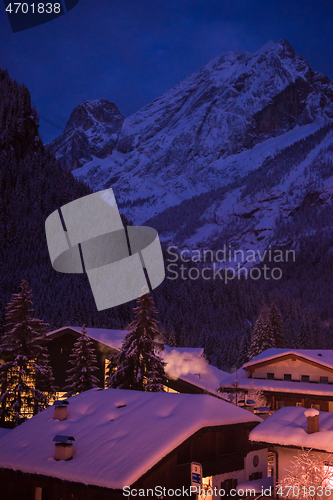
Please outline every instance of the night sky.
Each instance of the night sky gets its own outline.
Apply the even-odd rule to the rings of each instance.
[[[124,115],[128,116],[173,86],[213,58],[229,50],[240,52],[247,51],[253,52],[270,40],[277,41],[284,38],[306,59],[313,69],[320,71],[333,79],[333,0],[237,0],[154,0],[81,0],[76,7],[60,18],[35,28],[13,34],[2,2],[0,6],[0,67],[9,71],[10,76],[27,85],[32,94],[32,99],[41,118],[40,129],[43,140],[47,142],[57,136],[64,128],[71,112],[75,106],[86,100],[104,98],[115,102]]]

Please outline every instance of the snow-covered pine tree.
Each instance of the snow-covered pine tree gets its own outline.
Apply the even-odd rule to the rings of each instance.
[[[299,332],[297,338],[297,348],[302,349],[309,349],[312,347],[310,326],[309,325],[308,319],[306,317],[306,319],[302,321]]]
[[[137,306],[134,310],[135,315],[135,319],[129,326],[130,331],[125,338],[121,350],[117,355],[113,355],[110,361],[110,367],[108,375],[108,386],[112,388],[128,389],[154,392],[163,391],[164,363],[158,354],[164,346],[154,339],[159,335],[158,323],[154,317],[157,313],[154,303],[153,298],[147,293],[137,299]],[[112,369],[117,363],[117,371]]]
[[[240,367],[242,366],[249,361],[249,353],[251,345],[251,336],[250,323],[248,322],[246,330],[243,337],[242,342],[241,348],[238,361],[238,366]]]
[[[0,366],[0,386],[1,390],[0,401],[1,408],[0,413],[0,421],[3,425],[7,422],[17,425],[22,422],[25,418],[30,417],[46,407],[54,390],[52,386],[53,377],[46,345],[46,338],[45,334],[47,326],[43,321],[32,316],[34,312],[32,298],[32,293],[28,288],[28,282],[24,280],[21,283],[21,289],[19,293],[13,295],[12,301],[7,305],[5,331],[1,341],[0,356],[4,361]]]
[[[176,335],[175,335],[174,331],[172,331],[168,333],[167,338],[167,342],[166,342],[169,347],[177,347]]]
[[[66,397],[89,390],[98,386],[99,380],[93,373],[98,369],[96,359],[96,355],[94,351],[93,344],[89,337],[84,324],[80,336],[74,344],[69,362],[73,367],[67,370],[68,376],[65,383],[69,384],[64,388],[67,390]]]
[[[258,318],[254,326],[251,339],[251,345],[249,351],[249,360],[253,359],[256,356],[268,348],[275,347],[275,343],[273,339],[270,334],[270,324],[268,319],[267,308],[268,307],[264,306],[260,313]]]
[[[275,303],[272,303],[270,309],[268,318],[270,326],[270,335],[274,341],[274,347],[281,348],[285,347],[285,335],[282,318],[280,313]]]

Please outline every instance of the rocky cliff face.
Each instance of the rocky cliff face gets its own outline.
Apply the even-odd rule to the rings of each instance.
[[[124,118],[119,111],[115,104],[106,100],[87,101],[75,108],[71,115],[64,131],[57,139],[48,144],[47,148],[54,153],[57,159],[70,170],[74,170],[82,166],[93,159],[93,155],[99,158],[104,158],[112,153],[122,126]]]
[[[41,142],[39,138],[38,129],[38,122],[36,109],[31,104],[31,99],[29,91],[25,86],[11,80],[7,71],[0,69],[0,94],[1,98],[0,111],[0,151],[13,149],[17,160],[22,159],[28,151],[36,150]]]
[[[164,238],[180,245],[201,246],[224,240],[242,247],[265,246],[287,234],[281,228],[281,221],[302,210],[304,197],[314,190],[320,194],[321,205],[331,204],[333,179],[332,157],[333,139],[333,86],[327,77],[313,71],[302,57],[296,54],[287,41],[283,40],[277,43],[270,42],[254,54],[230,52],[210,62],[200,70],[142,109],[125,119],[112,153],[102,159],[95,158],[75,171],[75,175],[97,190],[113,186],[118,201],[126,215],[136,223],[148,222],[158,229]]]

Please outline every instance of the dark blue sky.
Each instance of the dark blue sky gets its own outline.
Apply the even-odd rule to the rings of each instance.
[[[242,51],[255,51],[270,40],[287,39],[297,52],[301,54],[315,70],[323,72],[333,80],[333,2],[329,0],[187,0],[80,0],[79,4],[67,14],[51,22],[29,30],[13,34],[3,5],[0,11],[0,67],[8,69],[11,77],[27,85],[32,94],[32,99],[41,117],[40,129],[44,143],[56,137],[63,129],[73,108],[85,100],[103,98],[114,101],[126,117],[163,93],[213,58],[229,50]]]

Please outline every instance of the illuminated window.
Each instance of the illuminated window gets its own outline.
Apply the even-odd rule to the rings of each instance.
[[[173,393],[177,393],[179,392],[167,386],[163,385],[163,388],[165,392]]]
[[[66,392],[56,392],[55,400],[61,400],[66,399],[65,396]]]
[[[40,487],[36,487],[35,490],[35,500],[42,500],[42,488]]]

